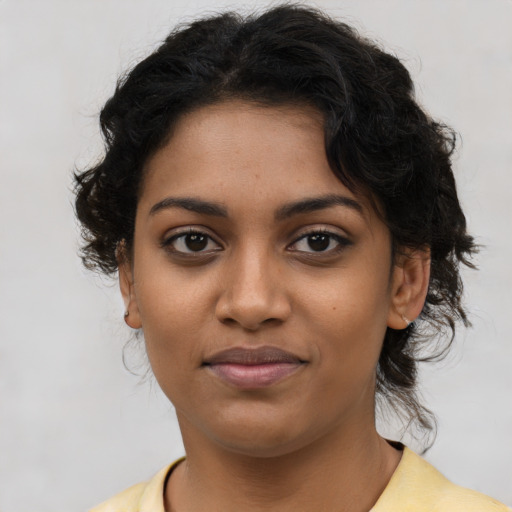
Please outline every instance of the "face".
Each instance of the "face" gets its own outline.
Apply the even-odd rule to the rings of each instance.
[[[129,325],[143,329],[149,359],[157,381],[176,409],[185,441],[196,438],[239,453],[263,456],[293,451],[324,436],[350,429],[373,426],[375,371],[387,325],[403,329],[397,312],[403,274],[392,267],[390,232],[364,198],[356,196],[333,175],[326,160],[321,117],[316,111],[295,107],[265,108],[239,102],[228,102],[195,110],[181,119],[167,144],[149,160],[137,212],[132,258],[120,267],[121,285],[129,313]]]

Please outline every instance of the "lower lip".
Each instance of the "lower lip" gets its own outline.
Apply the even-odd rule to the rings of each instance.
[[[214,364],[207,367],[214,373],[224,381],[232,385],[241,389],[256,389],[270,386],[295,373],[302,365],[301,363],[278,363],[255,365],[246,365],[226,363]]]

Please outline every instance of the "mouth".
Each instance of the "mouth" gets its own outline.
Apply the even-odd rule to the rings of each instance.
[[[226,383],[241,389],[256,389],[270,386],[297,372],[306,362],[293,354],[275,347],[264,347],[252,349],[237,347],[225,350],[215,354],[204,362],[202,366]]]

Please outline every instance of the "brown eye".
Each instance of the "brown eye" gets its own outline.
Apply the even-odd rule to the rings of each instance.
[[[207,246],[208,242],[208,237],[202,234],[192,233],[194,234],[189,234],[184,237],[184,242],[188,249],[195,252],[204,250]]]
[[[353,243],[351,241],[344,237],[334,233],[326,231],[318,231],[308,233],[302,236],[291,245],[290,249],[296,252],[313,254],[318,253],[324,253],[335,254]]]
[[[187,254],[202,253],[207,253],[219,250],[220,246],[207,234],[199,231],[190,231],[183,233],[174,235],[162,243],[162,246],[175,253]]]
[[[324,234],[315,234],[307,236],[307,242],[309,247],[314,251],[324,251],[329,248],[331,241],[331,236]]]

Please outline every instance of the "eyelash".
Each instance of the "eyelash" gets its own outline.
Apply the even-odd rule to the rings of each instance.
[[[312,229],[312,230],[303,234],[290,245],[289,247],[296,245],[301,241],[306,240],[310,237],[321,235],[329,238],[329,246],[333,239],[337,244],[337,246],[328,250],[313,251],[297,251],[305,254],[314,255],[331,255],[340,253],[345,248],[353,244],[349,239],[338,234],[332,232],[326,229]]]
[[[222,250],[221,246],[207,232],[196,229],[190,228],[186,230],[176,233],[162,241],[161,246],[176,255],[188,258],[197,258],[206,256]],[[288,248],[295,246],[302,241],[315,236],[325,236],[329,238],[328,247],[334,239],[337,246],[328,250],[310,251],[303,251],[292,248],[293,252],[300,253],[307,255],[334,255],[339,253],[352,244],[350,240],[340,235],[324,229],[312,229],[311,231],[304,233],[288,246]],[[194,251],[192,250],[188,251],[178,250],[172,245],[181,239],[185,240],[186,236],[195,236],[208,238],[206,248],[212,241],[218,246],[214,249],[211,249],[206,251],[202,250]]]
[[[220,250],[220,245],[207,233],[203,231],[196,229],[190,228],[186,230],[176,233],[162,241],[161,246],[174,254],[179,255],[187,255],[184,257],[197,257],[202,255],[209,254],[216,252]],[[188,236],[195,236],[202,237],[206,237],[208,245],[212,240],[219,248],[207,251],[180,251],[173,247],[173,243],[181,239],[184,239]]]

